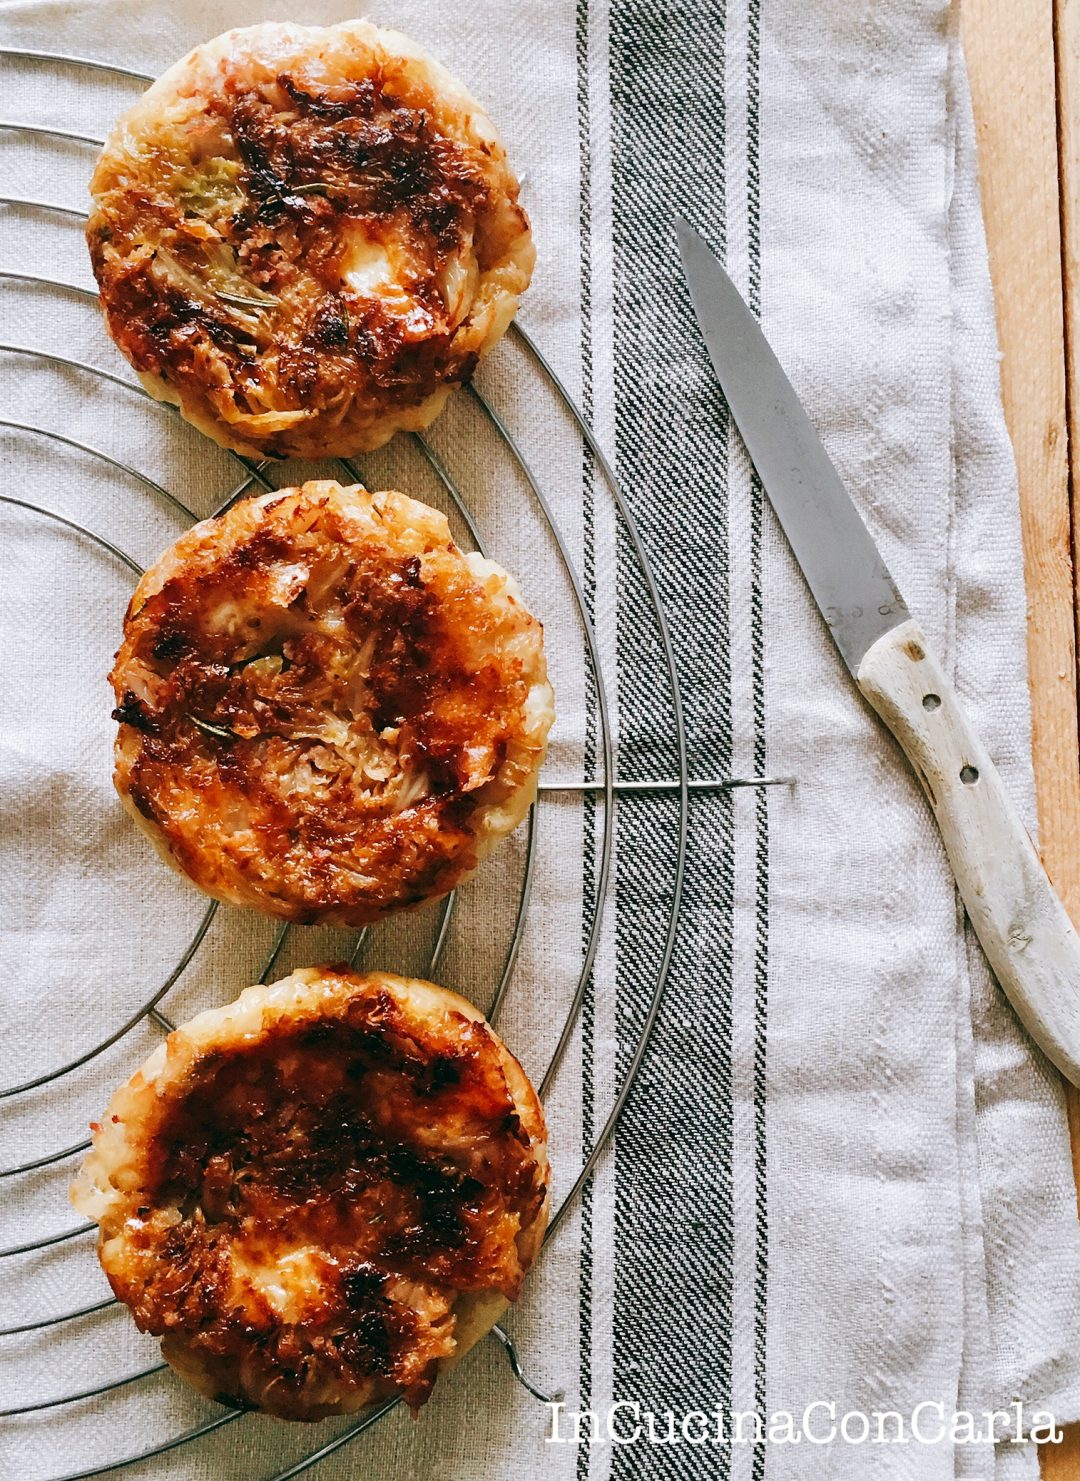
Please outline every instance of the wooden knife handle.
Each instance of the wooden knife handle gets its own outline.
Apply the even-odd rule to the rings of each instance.
[[[883,636],[866,652],[856,676],[859,689],[899,742],[916,774],[934,812],[965,908],[997,979],[1032,1038],[1072,1084],[1080,1085],[1080,941],[986,750],[968,722],[953,687],[916,622],[911,619]]]

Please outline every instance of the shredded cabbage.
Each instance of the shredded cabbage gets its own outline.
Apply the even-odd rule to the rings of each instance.
[[[244,195],[241,184],[242,166],[240,161],[217,156],[179,173],[175,186],[176,197],[186,213],[210,221],[231,214],[243,204]]]

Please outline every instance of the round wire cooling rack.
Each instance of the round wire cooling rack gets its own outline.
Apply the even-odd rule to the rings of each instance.
[[[620,483],[580,410],[530,335],[517,324],[509,337],[514,350],[542,376],[606,487],[641,578],[658,638],[660,676],[673,719],[674,776],[625,782],[615,777],[611,691],[582,579],[535,469],[502,415],[473,385],[466,397],[516,465],[570,587],[571,603],[583,643],[599,735],[595,748],[598,777],[542,783],[527,822],[523,862],[510,933],[485,1010],[494,1021],[511,984],[527,920],[541,835],[539,820],[546,797],[576,793],[599,807],[599,846],[579,965],[553,1051],[537,1081],[541,1096],[548,1095],[577,1026],[597,957],[613,862],[613,822],[616,797],[667,792],[677,797],[677,820],[670,839],[672,882],[656,969],[638,1029],[605,1118],[550,1221],[545,1243],[555,1237],[610,1141],[637,1075],[661,1005],[679,921],[691,792],[783,783],[784,777],[690,779],[679,682],[670,635],[656,583]],[[94,1042],[54,1067],[36,1068],[18,1083],[0,1086],[0,1101],[11,1103],[33,1091],[60,1084],[146,1024],[167,1033],[173,1026],[160,1007],[202,949],[219,907],[210,902],[169,973],[120,1023],[102,1023]],[[0,418],[0,432],[75,452],[95,466],[132,481],[144,494],[189,523],[197,517],[165,484],[97,444],[25,419]],[[1,340],[0,352],[13,366],[28,360],[141,401],[154,415],[176,419],[175,409],[152,400],[135,381],[54,348]],[[137,580],[142,568],[132,555],[88,523],[30,500],[0,493],[2,509],[43,522],[94,548]],[[179,1449],[243,1419],[243,1411],[219,1408],[196,1424],[139,1450],[50,1479],[72,1481],[124,1469]],[[164,1371],[163,1362],[70,1391],[0,1408],[0,1417],[9,1420],[112,1394]],[[412,442],[479,551],[488,553],[470,502],[429,435],[412,434]],[[46,69],[59,66],[148,84],[150,77],[111,64],[57,53],[0,47],[0,60]],[[393,1399],[351,1423],[267,1481],[298,1476],[367,1430],[401,1401]],[[117,1304],[106,1298],[6,1324],[0,1313],[0,1339],[66,1327]],[[73,1132],[61,1145],[0,1168],[0,1183],[32,1174],[75,1157],[90,1145]],[[77,146],[99,146],[102,140],[83,132],[4,117],[0,130]],[[0,268],[0,280],[55,294],[97,298],[87,287],[21,268]],[[230,454],[242,475],[219,507],[224,509],[256,488],[273,489],[272,465]],[[86,1223],[0,1247],[0,1261],[85,1237],[96,1227]],[[451,893],[441,904],[424,975],[435,978],[448,940],[457,897]],[[78,219],[84,213],[37,196],[0,195],[0,208]],[[258,978],[267,982],[286,946],[291,927],[278,927]],[[513,1373],[538,1398],[545,1397],[524,1377],[511,1339],[500,1326],[493,1333],[504,1348]],[[366,482],[356,461],[344,458],[337,464],[349,482]],[[370,932],[363,930],[353,943],[351,961],[357,962]]]

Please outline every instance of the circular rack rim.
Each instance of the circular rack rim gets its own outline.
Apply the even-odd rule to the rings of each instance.
[[[606,484],[638,564],[654,615],[672,707],[677,776],[660,780],[622,784],[614,778],[614,751],[603,668],[580,578],[536,476],[502,419],[474,387],[468,388],[476,404],[522,472],[555,541],[572,588],[585,638],[601,733],[602,778],[540,787],[542,792],[578,792],[602,797],[603,818],[600,861],[582,963],[567,1017],[540,1086],[542,1093],[550,1086],[577,1023],[595,961],[610,879],[615,794],[671,791],[679,797],[673,881],[661,955],[639,1032],[608,1114],[585,1154],[578,1174],[550,1222],[544,1243],[557,1232],[610,1140],[631,1091],[659,1012],[674,950],[685,870],[690,790],[779,784],[784,777],[690,781],[681,691],[671,637],[656,581],[630,508],[613,468],[569,392],[527,332],[515,323],[513,335],[547,381],[587,447],[593,467]],[[241,1417],[244,1411],[229,1410],[136,1454],[56,1477],[51,1481],[76,1481],[152,1459],[206,1435]],[[537,806],[529,814],[525,864],[513,933],[488,1015],[496,1015],[512,976],[527,914],[537,839]],[[167,987],[106,1043],[61,1069],[6,1091],[12,1096],[72,1072],[147,1017],[166,1033],[173,1026],[156,1005],[197,951],[210,919],[205,919]],[[267,1481],[290,1481],[358,1436],[401,1401],[390,1399]],[[144,85],[153,78],[99,60],[20,48],[0,47],[0,57],[27,62],[70,66],[122,76]],[[467,503],[427,439],[415,434],[415,442],[449,496],[479,549],[484,549]],[[140,387],[109,371],[28,346],[0,345],[0,353],[32,355],[73,370],[88,372],[144,397]],[[163,1370],[160,1364],[73,1394],[2,1412],[13,1414],[96,1396]],[[72,444],[177,504],[175,498],[145,475],[96,448]],[[102,142],[88,135],[2,119],[0,127],[92,145]],[[112,1305],[108,1300],[68,1313],[0,1330],[0,1336],[57,1325]],[[0,1178],[32,1170],[83,1151],[84,1141],[12,1168],[0,1169]],[[12,270],[1,277],[94,298],[89,289]],[[448,933],[455,897],[445,899],[427,972],[434,973]],[[253,482],[270,489],[263,465],[238,456],[246,477],[226,502],[240,498]],[[80,217],[84,213],[48,202],[7,197],[0,204]],[[267,980],[290,932],[287,925],[279,929],[259,980]],[[94,531],[78,526],[76,530],[136,569],[136,564]],[[6,423],[9,431],[57,437],[43,428]],[[54,511],[32,505],[42,517],[73,525]],[[350,479],[362,482],[351,460],[342,460]],[[360,932],[351,959],[356,961],[367,932]],[[51,1242],[84,1232],[80,1230],[53,1236]],[[512,1367],[517,1355],[507,1346]]]

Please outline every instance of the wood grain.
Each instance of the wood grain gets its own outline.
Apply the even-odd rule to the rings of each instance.
[[[1055,56],[1058,138],[1059,215],[1061,226],[1063,293],[1065,312],[1065,349],[1069,478],[1074,554],[1079,547],[1080,513],[1075,495],[1080,483],[1080,0],[1057,0],[1055,7]],[[1080,632],[1080,601],[1077,605],[1077,628]],[[1080,874],[1080,865],[1074,865],[1074,874]]]
[[[982,194],[1002,353],[1001,379],[1005,412],[1017,459],[1028,599],[1028,653],[1041,852],[1073,920],[1080,921],[1080,751],[1077,729],[1076,594],[1073,558],[1076,530],[1072,495],[1080,453],[1077,420],[1080,410],[1080,240],[1077,236],[1078,142],[1080,94],[1080,6],[1076,0],[963,0],[961,22],[976,121]],[[1043,1448],[1042,1467],[1046,1481],[1080,1481],[1080,1426],[1074,1426],[1060,1446]],[[1080,1169],[1080,1101],[1069,1093],[1074,1169]]]
[[[1060,211],[1066,335],[1066,373],[1069,476],[1074,563],[1080,544],[1080,506],[1075,495],[1080,485],[1080,3],[1076,0],[1059,0],[1055,7],[1055,51],[1058,123]],[[1069,1096],[1070,1126],[1076,1179],[1080,1189],[1080,1093]],[[1076,603],[1077,630],[1080,634],[1080,596]],[[1080,1481],[1080,1459],[1070,1475]],[[1080,594],[1080,570],[1074,572]],[[1080,872],[1080,865],[1073,864],[1074,875]],[[1080,1456],[1080,1439],[1075,1444]]]
[[[1002,392],[1019,475],[1029,618],[1029,660],[1041,849],[1048,869],[1075,920],[1080,918],[1080,870],[1074,842],[1080,837],[1080,749],[1078,745],[1074,594],[1066,400],[1065,327],[1059,199],[1054,23],[1052,0],[965,0],[962,32],[975,110],[981,183],[1002,353]]]

